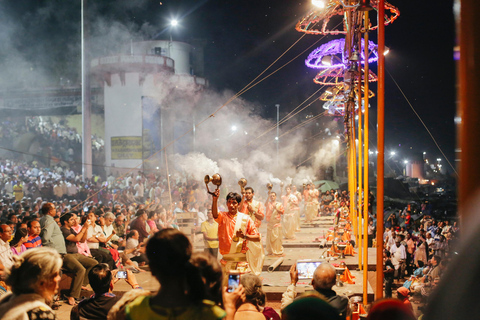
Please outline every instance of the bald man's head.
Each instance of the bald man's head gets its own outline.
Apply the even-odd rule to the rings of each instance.
[[[321,263],[317,268],[314,273],[312,281],[312,286],[316,289],[331,289],[335,285],[336,281],[336,272],[335,268],[328,263]]]

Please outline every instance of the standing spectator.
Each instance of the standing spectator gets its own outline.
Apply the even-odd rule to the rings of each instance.
[[[143,184],[140,178],[137,177],[137,182],[134,187],[135,195],[135,199],[136,197],[137,201],[142,202],[144,201],[144,195],[145,189]]]
[[[369,219],[368,230],[368,247],[372,247],[373,245],[373,240],[375,237],[375,231],[376,229],[373,223],[373,219]]]
[[[19,179],[16,184],[13,187],[13,192],[16,201],[21,201],[24,196],[24,194],[23,185]]]
[[[201,224],[201,232],[203,233],[204,241],[204,251],[210,253],[215,259],[218,255],[218,248],[219,244],[218,239],[218,224],[213,218],[212,211],[208,209],[207,218],[209,219]]]
[[[401,240],[398,236],[395,240],[395,245],[392,245],[390,249],[390,253],[392,254],[392,262],[395,268],[395,279],[399,279],[403,278],[404,274],[404,266],[406,258],[406,252],[405,247],[401,244]]]
[[[391,256],[390,252],[386,250],[384,252],[384,268],[383,273],[384,271],[385,291],[385,297],[387,298],[391,298],[392,296],[392,286],[394,278],[395,269],[393,264],[390,258]]]

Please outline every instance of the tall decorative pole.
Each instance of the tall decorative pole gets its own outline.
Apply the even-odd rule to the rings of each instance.
[[[376,244],[377,248],[376,253],[376,299],[383,298],[383,249],[384,209],[384,152],[385,126],[384,122],[385,114],[385,58],[384,54],[385,46],[385,14],[384,0],[378,0],[378,7],[378,80],[377,107],[377,146],[378,150],[377,165],[377,225]]]

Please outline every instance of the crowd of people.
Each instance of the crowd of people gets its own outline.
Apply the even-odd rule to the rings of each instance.
[[[30,318],[46,312],[54,314],[50,307],[57,304],[56,286],[59,274],[64,273],[72,278],[71,287],[65,292],[64,301],[73,306],[71,319],[106,318],[109,311],[111,319],[142,319],[154,313],[177,314],[204,314],[207,319],[242,319],[243,311],[255,311],[276,320],[279,315],[265,307],[265,296],[260,293],[258,276],[262,269],[265,255],[285,256],[282,241],[295,239],[295,233],[300,230],[300,217],[304,216],[304,223],[311,223],[320,216],[348,217],[349,199],[347,192],[332,189],[322,193],[312,182],[303,186],[287,185],[278,194],[269,189],[265,197],[256,194],[252,187],[242,188],[240,193],[217,190],[210,199],[201,186],[201,182],[175,173],[169,178],[159,175],[138,173],[117,177],[110,175],[104,180],[97,176],[83,183],[79,174],[65,167],[46,168],[37,163],[25,163],[3,160],[0,164],[1,217],[0,228],[0,290],[5,296],[0,301],[0,308],[11,308],[17,312],[25,307]],[[387,217],[385,233],[385,296],[391,296],[393,281],[398,283],[397,295],[406,305],[411,297],[426,300],[438,281],[449,257],[449,245],[457,237],[458,227],[448,221],[436,221],[427,215],[414,222],[408,209]],[[331,270],[324,266],[318,270],[311,285],[342,319],[347,312],[328,299],[338,299],[332,288]],[[193,254],[191,241],[180,232],[177,216],[186,212],[193,213],[195,220],[194,232],[204,237],[205,253]],[[49,265],[49,275],[41,274],[16,292],[14,286],[21,286],[14,271],[30,260]],[[160,291],[154,296],[139,287],[135,276],[146,264],[162,285]],[[127,281],[134,290],[120,299],[112,294],[118,271],[127,271]],[[290,303],[296,295],[295,288],[288,287],[282,317],[293,319],[298,303]],[[224,287],[228,275],[233,272],[242,273],[243,285],[233,293],[225,292]],[[377,219],[370,209],[368,242],[372,245]],[[41,302],[19,308],[18,295],[37,294],[29,298]],[[56,252],[44,261],[31,252],[47,249]],[[81,302],[80,293],[82,289],[92,289],[96,295]],[[259,232],[262,222],[266,222],[267,232],[263,235]],[[262,244],[262,236],[266,236],[266,248]],[[177,283],[185,283],[185,287],[179,287]],[[61,268],[57,268],[59,256]],[[45,300],[49,309],[45,312]],[[323,304],[318,309],[326,310]]]
[[[82,137],[75,128],[68,126],[65,120],[54,121],[51,117],[34,116],[32,117],[27,117],[25,121],[19,121],[14,118],[8,118],[0,123],[0,146],[4,148],[8,151],[15,150],[24,150],[29,158],[33,158],[37,162],[49,167],[53,166],[54,162],[60,162],[67,163],[76,169],[80,170],[80,165],[82,158]],[[92,135],[92,154],[94,164],[103,164],[104,160],[104,142],[99,136]],[[22,159],[25,154],[13,152],[10,156],[11,159]],[[19,143],[26,144],[22,146],[18,146]],[[32,154],[27,153],[34,150]]]
[[[413,220],[410,207],[407,207],[402,211],[392,213],[387,217],[383,239],[384,243],[384,262],[385,296],[392,297],[392,288],[395,282],[400,286],[397,290],[397,295],[404,303],[409,305],[411,299],[420,303],[426,303],[437,285],[450,260],[453,246],[459,235],[459,229],[455,220],[452,224],[450,220],[437,220],[426,214],[416,221]]]

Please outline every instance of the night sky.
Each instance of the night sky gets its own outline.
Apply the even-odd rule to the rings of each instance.
[[[164,39],[169,37],[168,21],[176,17],[180,22],[179,27],[171,31],[173,40],[206,39],[205,56],[205,75],[209,80],[212,88],[219,90],[229,89],[236,92],[244,87],[303,35],[294,29],[296,22],[307,13],[311,5],[310,1],[263,0],[259,1],[179,0],[150,1],[146,0],[96,1],[89,0],[88,5],[92,19],[101,18],[113,25],[123,25],[136,33],[133,40]],[[395,150],[403,157],[408,157],[408,151],[426,152],[436,158],[442,156],[431,139],[391,79],[389,73],[393,76],[450,160],[454,165],[455,131],[454,123],[455,109],[455,63],[453,59],[455,32],[451,0],[437,1],[434,5],[426,1],[398,1],[391,2],[400,9],[401,15],[394,23],[386,27],[386,44],[391,50],[386,59],[386,150]],[[10,35],[10,45],[25,52],[25,59],[32,59],[53,74],[62,68],[76,70],[79,56],[77,39],[79,35],[79,1],[45,1],[32,0],[2,2],[0,18],[18,24]],[[281,70],[243,95],[245,99],[254,102],[259,107],[255,112],[272,119],[276,116],[275,104],[281,104],[281,114],[285,115],[320,87],[312,82],[316,71],[307,68],[303,62],[313,49],[328,41],[342,36],[327,37]],[[265,76],[282,66],[322,37],[307,35],[268,71]],[[310,113],[315,115],[323,111],[320,101],[306,109],[302,116]],[[371,101],[371,123],[376,122],[376,98]],[[47,51],[51,52],[39,62],[36,53]],[[54,7],[48,19],[41,15],[46,9]],[[128,41],[127,37],[117,34],[116,41]],[[92,50],[98,54],[106,54],[100,46]],[[376,42],[376,32],[370,32],[370,39]],[[103,32],[95,29],[92,35]],[[372,84],[371,89],[376,92],[376,85]],[[6,54],[0,50],[0,59]],[[75,70],[69,76],[75,78]],[[374,137],[371,144],[377,144]]]

